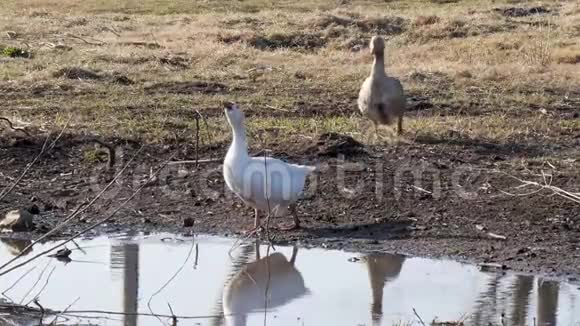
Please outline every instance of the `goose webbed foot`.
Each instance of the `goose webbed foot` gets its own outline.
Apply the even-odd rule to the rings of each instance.
[[[297,223],[293,222],[295,223],[286,224],[282,224],[275,227],[277,229],[275,230],[284,231],[290,231],[302,229],[301,225],[298,223]]]
[[[293,222],[290,224],[283,224],[276,227],[276,229],[280,230],[281,231],[289,231],[301,229],[300,221],[298,217],[297,216],[296,209],[295,205],[290,207],[293,217]]]

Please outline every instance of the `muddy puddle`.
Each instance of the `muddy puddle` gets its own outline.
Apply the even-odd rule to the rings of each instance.
[[[580,325],[580,284],[511,273],[482,271],[476,266],[450,261],[408,257],[388,254],[372,255],[320,249],[307,249],[292,247],[269,247],[253,242],[237,242],[232,239],[204,236],[189,237],[166,234],[157,235],[111,236],[78,241],[67,246],[72,252],[69,259],[42,258],[19,270],[0,277],[0,291],[4,291],[2,302],[14,302],[36,308],[35,297],[45,310],[64,311],[57,320],[63,325],[173,325],[172,315],[178,316],[177,325],[331,325],[342,326],[377,325],[421,325],[418,316],[427,324],[438,322],[461,322],[468,325]],[[4,238],[0,244],[0,262],[5,262],[28,243]],[[32,316],[25,322],[22,313],[0,311],[5,321],[13,317],[21,324],[39,324]],[[25,257],[29,257],[53,244],[47,243],[35,246]],[[51,323],[55,315],[44,317],[44,323]],[[146,315],[165,315],[160,317]]]

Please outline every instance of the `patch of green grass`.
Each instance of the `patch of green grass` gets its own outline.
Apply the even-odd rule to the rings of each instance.
[[[26,49],[15,47],[10,46],[6,47],[3,47],[5,48],[0,47],[0,53],[2,56],[14,58],[20,58],[18,57],[25,58],[30,58],[32,54],[29,50],[24,50]]]
[[[83,153],[83,159],[85,163],[90,164],[94,164],[100,162],[106,162],[106,153],[97,149],[88,149],[90,150],[85,150]]]

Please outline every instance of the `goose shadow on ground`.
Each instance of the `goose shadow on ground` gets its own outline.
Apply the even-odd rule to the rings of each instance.
[[[526,144],[514,142],[499,143],[495,143],[480,139],[474,139],[466,136],[458,132],[452,131],[449,137],[440,137],[432,135],[419,135],[415,138],[415,142],[419,144],[434,145],[444,145],[470,147],[476,154],[485,155],[494,155],[510,157],[515,156],[538,157],[544,156],[551,152],[550,147],[556,149],[557,146],[548,146],[541,144]]]
[[[410,220],[389,220],[380,222],[342,225],[314,228],[304,227],[302,230],[312,238],[331,238],[367,240],[374,241],[416,239],[426,239],[441,240],[445,239],[468,240],[473,241],[477,240],[490,239],[478,234],[460,234],[449,231],[449,232],[438,230],[436,234],[429,231],[431,230],[418,229],[414,226],[414,222]]]
[[[390,220],[372,223],[350,224],[331,226],[312,228],[306,227],[303,229],[306,233],[315,238],[345,238],[358,239],[381,240],[385,240],[409,236],[412,229],[411,227],[413,223],[412,221]]]

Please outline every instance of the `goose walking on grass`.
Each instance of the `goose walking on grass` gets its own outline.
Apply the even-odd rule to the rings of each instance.
[[[245,133],[245,116],[236,103],[225,103],[225,114],[233,133],[233,140],[225,157],[223,168],[224,179],[229,189],[233,192],[246,204],[253,208],[255,212],[254,228],[247,232],[252,233],[260,229],[260,211],[275,217],[283,216],[290,212],[294,218],[294,224],[278,227],[282,230],[289,230],[300,228],[300,222],[296,213],[295,204],[303,192],[306,179],[315,170],[314,166],[292,164],[270,157],[249,157]]]
[[[403,88],[399,80],[395,78],[387,76],[385,69],[385,60],[384,56],[385,46],[385,42],[383,38],[379,36],[374,36],[370,42],[370,52],[374,56],[374,60],[370,74],[363,83],[360,90],[358,100],[358,107],[362,114],[367,116],[373,122],[376,136],[379,125],[390,125],[397,119],[397,132],[400,136],[403,131],[403,117],[406,104],[406,100]]]

